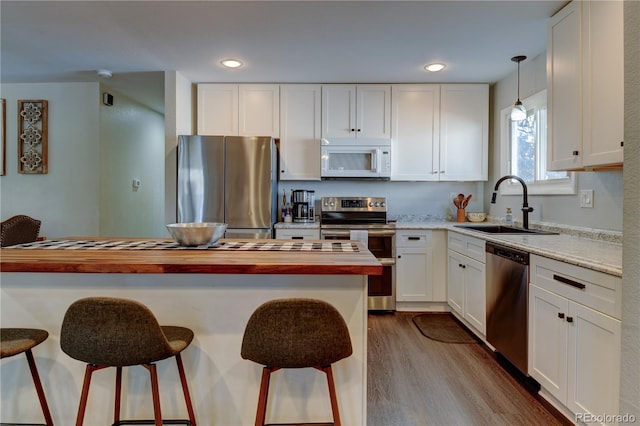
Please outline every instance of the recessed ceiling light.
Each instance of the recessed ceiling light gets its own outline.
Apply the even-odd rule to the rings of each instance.
[[[222,61],[221,60],[221,64],[229,68],[237,68],[241,66],[242,66],[242,62],[238,60],[232,59],[226,59]]]
[[[441,63],[434,63],[424,66],[425,70],[432,72],[436,72],[440,71],[446,67],[446,65]]]
[[[101,69],[96,71],[97,75],[102,78],[111,78],[112,76],[112,72],[108,70],[104,69]]]

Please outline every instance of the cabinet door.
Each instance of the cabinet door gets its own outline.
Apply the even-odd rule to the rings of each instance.
[[[605,165],[623,162],[624,96],[623,1],[584,1],[582,5],[583,63],[583,98],[584,104],[583,135],[583,166]]]
[[[488,84],[478,84],[454,85],[446,84],[441,86],[440,137],[440,157],[439,180],[488,180]]]
[[[392,123],[392,161],[391,180],[420,181],[431,181],[438,180],[439,165],[440,115],[440,85],[392,85],[392,96],[393,100],[391,109]]]
[[[197,84],[197,135],[223,135],[238,136],[238,85],[234,84]]]
[[[389,85],[372,84],[372,85],[357,85],[356,126],[356,138],[378,138],[389,139],[391,136],[391,86]]]
[[[238,103],[239,112],[238,136],[271,136],[278,139],[280,135],[279,128],[279,85],[259,84],[255,85],[243,84],[239,86],[238,93],[239,98]]]
[[[433,266],[430,261],[426,248],[396,248],[396,269],[397,301],[414,301],[421,302],[433,300],[433,296],[432,281],[430,276]]]
[[[331,84],[322,86],[322,138],[345,138],[352,139],[356,138],[356,85]]]
[[[447,302],[452,309],[464,317],[464,297],[465,275],[464,267],[465,263],[465,257],[453,251],[448,250],[448,266],[447,297]]]
[[[321,85],[281,85],[280,113],[281,123],[280,128],[281,132],[280,145],[280,180],[320,180],[321,150],[320,144],[321,104]]]
[[[621,325],[620,321],[577,303],[570,301],[567,321],[572,320],[566,323],[569,329],[568,368],[568,383],[567,406],[573,413],[590,413],[596,415],[604,413],[619,413],[619,384],[621,332]]]
[[[534,285],[530,283],[529,290],[529,338],[528,371],[531,376],[539,382],[541,386],[562,403],[566,405],[567,379],[567,365],[568,333],[566,323],[566,317],[569,313],[568,300]]]
[[[485,264],[479,262],[471,259],[467,258],[463,269],[465,272],[465,290],[464,294],[465,300],[464,304],[465,308],[464,318],[484,336],[486,333],[486,281]]]
[[[547,136],[548,152],[548,159],[547,166],[549,170],[569,170],[582,167],[582,93],[581,82],[582,74],[581,23],[581,1],[573,1],[551,18],[548,25],[547,66],[547,79],[548,113],[547,120],[548,132]]]

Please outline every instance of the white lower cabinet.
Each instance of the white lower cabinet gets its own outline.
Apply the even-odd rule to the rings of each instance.
[[[445,271],[443,267],[446,238],[445,240],[446,231],[436,230],[397,230],[396,235],[396,301],[401,302],[446,302],[446,280]]]
[[[282,229],[276,228],[275,233],[276,239],[293,239],[316,240],[320,240],[320,232],[319,228],[290,228]]]
[[[484,250],[485,244],[484,240],[452,232],[448,232],[448,262],[447,301],[453,312],[462,319],[484,338],[486,334],[486,255]]]
[[[531,255],[531,279],[529,297],[529,374],[540,383],[543,390],[564,406],[574,415],[576,420],[584,419],[587,415],[602,420],[601,424],[616,424],[615,417],[608,418],[602,415],[618,415],[620,371],[621,320],[611,315],[618,315],[620,296],[621,279],[605,274],[537,256]]]

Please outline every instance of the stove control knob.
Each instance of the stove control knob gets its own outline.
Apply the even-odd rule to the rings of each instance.
[[[335,202],[333,201],[332,201],[328,204],[332,207],[336,206],[335,205]]]
[[[386,205],[386,203],[385,202],[381,202],[380,206],[383,207],[387,206]]]
[[[376,201],[375,203],[375,207],[379,207],[379,202]]]
[[[374,205],[372,201],[369,202],[369,207],[373,207],[373,205]]]

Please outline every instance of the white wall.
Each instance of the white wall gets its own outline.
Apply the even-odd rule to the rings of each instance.
[[[640,2],[626,1],[624,6],[625,50],[625,149],[624,189],[625,197],[624,215],[623,280],[622,340],[620,413],[630,413],[640,419],[640,217],[638,213],[640,209],[640,166]]]
[[[622,231],[623,187],[623,170],[614,171],[586,172],[577,173],[578,194],[580,189],[594,189],[594,208],[580,208],[578,195],[529,196],[529,205],[536,209],[529,216],[531,221],[543,222],[617,231]],[[517,74],[514,62],[514,72],[492,86],[491,110],[492,130],[490,137],[490,153],[489,182],[485,188],[486,209],[492,216],[503,217],[506,207],[520,207],[522,203],[522,195],[498,196],[496,204],[489,204],[494,184],[501,176],[500,169],[500,111],[514,103],[517,96]],[[524,99],[546,88],[546,52],[535,58],[530,58],[521,63],[520,86],[520,98]],[[514,219],[521,220],[520,212],[514,209]]]
[[[101,173],[99,215],[99,232],[100,236],[119,237],[161,237],[165,236],[164,219],[164,115],[154,111],[123,94],[103,85],[102,90],[111,93],[114,98],[113,106],[100,105],[100,152],[99,161]],[[137,188],[133,187],[133,179],[140,179],[141,185]]]
[[[100,186],[99,182],[100,172],[98,160],[99,150],[99,113],[100,93],[98,83],[77,83],[55,84],[4,84],[0,85],[2,97],[6,99],[7,115],[7,174],[0,177],[1,197],[1,219],[6,219],[16,214],[26,214],[42,221],[41,234],[50,238],[74,235],[97,235],[99,230],[98,213]],[[43,99],[48,101],[48,174],[17,174],[17,101],[19,100]]]
[[[177,152],[178,136],[195,134],[195,109],[193,105],[195,97],[192,83],[177,71],[165,72],[165,114],[167,118],[165,122],[165,202],[164,218],[166,224],[177,222]]]

